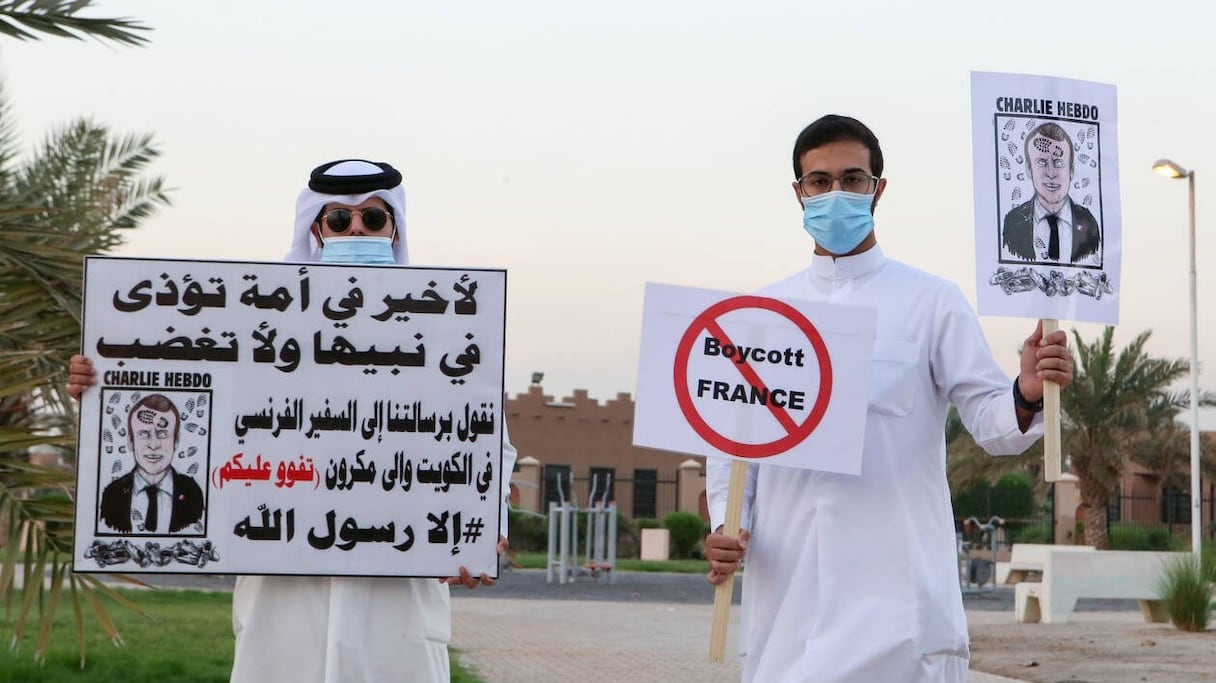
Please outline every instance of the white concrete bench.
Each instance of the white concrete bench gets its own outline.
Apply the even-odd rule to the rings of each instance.
[[[1044,557],[1041,582],[1018,582],[1015,587],[1015,620],[1020,623],[1067,623],[1079,598],[1137,599],[1146,622],[1164,622],[1169,620],[1158,587],[1167,566],[1177,558],[1185,557],[1187,553],[1141,551],[1107,551],[1077,552],[1058,549],[1047,552]]]
[[[1042,573],[1046,556],[1049,551],[1066,552],[1094,552],[1094,546],[1084,545],[1063,545],[1016,543],[1012,548],[1007,570],[1002,567],[998,570],[998,574],[1003,574],[1002,582],[1010,586],[1028,580],[1030,573]]]

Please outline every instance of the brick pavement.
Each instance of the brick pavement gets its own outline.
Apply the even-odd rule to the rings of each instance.
[[[703,683],[737,683],[741,675],[737,659],[729,655],[738,649],[733,637],[738,629],[737,616],[733,615],[728,637],[726,662],[718,666],[708,662],[709,625],[713,606],[688,604],[506,599],[465,597],[453,600],[453,646],[460,651],[461,661],[476,670],[486,683],[524,683],[622,681],[641,683],[677,683],[688,680]]]
[[[738,631],[738,609],[733,609],[724,664],[708,663],[709,627],[713,605],[695,604],[552,600],[463,596],[453,600],[453,647],[460,651],[461,662],[477,671],[486,683],[614,682],[659,683],[738,683],[740,674],[735,637]],[[973,672],[968,683],[1017,683],[1012,679]]]
[[[563,585],[545,583],[545,571],[523,570],[504,573],[497,586],[474,591],[452,590],[453,647],[460,651],[461,660],[476,670],[486,683],[630,682],[645,683],[738,683],[741,674],[737,658],[738,607],[741,591],[736,584],[724,664],[708,663],[709,624],[712,614],[712,591],[699,575],[621,573],[612,585],[583,580]],[[1012,590],[1000,590],[993,593],[971,596],[966,599],[968,620],[972,623],[1000,623],[1012,618]],[[171,575],[141,575],[142,579],[163,587],[231,591],[233,576]],[[968,683],[1019,683],[1013,679],[972,671]],[[1128,608],[1133,619],[1139,617],[1134,605]]]

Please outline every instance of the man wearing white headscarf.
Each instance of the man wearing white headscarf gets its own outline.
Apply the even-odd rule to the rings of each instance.
[[[445,683],[450,680],[447,646],[451,631],[449,584],[459,583],[469,588],[494,584],[488,576],[473,577],[461,566],[461,576],[443,579],[250,576],[238,576],[233,595],[233,625],[236,645],[231,683]],[[405,231],[405,194],[400,173],[387,163],[342,159],[317,167],[297,199],[295,229],[286,261],[409,265]],[[95,381],[91,362],[84,356],[72,357],[68,391],[76,398]],[[504,427],[502,472],[511,472],[517,455]],[[504,485],[500,498],[502,503],[499,552],[506,549],[508,488]]]
[[[308,185],[297,197],[295,223],[292,243],[285,260],[291,262],[339,261],[328,254],[336,244],[352,244],[355,239],[391,240],[391,264],[409,265],[405,233],[405,195],[401,174],[389,164],[358,160],[341,160],[321,165],[311,173]],[[374,226],[357,211],[368,207],[388,210],[389,222]],[[333,214],[347,211],[343,221],[336,221]],[[341,227],[344,222],[347,226],[335,232],[330,226]],[[356,224],[356,214],[360,219]]]
[[[448,583],[458,582],[472,588],[480,582],[462,570],[462,577],[440,581],[432,579],[255,576],[238,577],[233,595],[233,621],[236,643],[232,682],[340,683],[386,681],[447,682],[450,678],[447,649],[451,628]],[[344,159],[317,167],[297,199],[295,229],[287,261],[312,261],[409,264],[405,232],[405,194],[400,173],[388,164]],[[517,452],[504,437],[503,472],[511,472]],[[503,498],[501,537],[506,538],[506,502]]]

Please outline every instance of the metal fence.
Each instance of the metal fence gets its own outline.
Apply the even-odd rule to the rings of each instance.
[[[1056,514],[1054,503],[1054,484],[1050,484],[1043,501],[1036,500],[1032,514],[1018,517],[999,515],[1008,503],[994,493],[985,498],[981,506],[973,511],[979,514],[956,517],[956,528],[960,541],[985,556],[993,554],[998,557],[988,559],[1004,559],[1015,542],[1053,543]]]
[[[1173,537],[1186,537],[1191,529],[1191,498],[1188,492],[1166,488],[1156,495],[1142,495],[1118,494],[1112,498],[1107,509],[1107,527],[1116,533],[1128,533],[1120,530],[1138,529],[1151,533],[1164,532]],[[1204,496],[1201,500],[1201,510],[1208,523],[1203,530],[1203,538],[1216,541],[1216,526],[1210,521],[1216,518],[1216,499]]]
[[[544,504],[546,508],[550,502],[560,502],[562,497],[583,507],[587,507],[593,496],[595,502],[606,501],[616,502],[619,513],[628,518],[650,518],[661,519],[668,514],[679,509],[677,478],[660,478],[656,472],[654,476],[616,478],[611,471],[594,472],[589,476],[570,478],[569,469],[546,467],[543,488]]]
[[[1115,547],[1166,550],[1186,544],[1191,526],[1190,496],[1188,492],[1171,489],[1166,489],[1155,495],[1134,495],[1118,493],[1112,497],[1107,509],[1108,537]],[[998,559],[1005,559],[1012,545],[1019,542],[1054,544],[1055,513],[1053,488],[1049,487],[1045,501],[1038,505],[1037,514],[1024,518],[1005,518],[987,527],[1001,507],[995,504],[978,514],[955,519],[960,542],[984,559],[993,554]],[[1216,525],[1210,521],[1216,518],[1216,500],[1205,496],[1201,502],[1204,518],[1208,521],[1203,530],[1203,538],[1216,542]]]

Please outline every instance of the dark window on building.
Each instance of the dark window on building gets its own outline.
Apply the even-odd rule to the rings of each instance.
[[[657,514],[657,470],[649,469],[635,469],[633,475],[633,507],[632,514],[633,518],[655,518]]]
[[[589,492],[593,487],[594,491],[593,504],[604,501],[606,505],[616,501],[615,493],[616,483],[615,468],[593,467],[590,470],[591,480],[589,483]]]
[[[573,503],[573,496],[571,491],[570,466],[566,465],[544,465],[543,485],[544,503],[544,508],[547,513],[549,503],[560,503],[563,495],[566,501]]]
[[[1168,524],[1189,524],[1191,520],[1191,498],[1188,492],[1184,492],[1175,488],[1164,488],[1162,492],[1161,502],[1162,506],[1162,522]]]
[[[1123,497],[1121,487],[1117,486],[1108,501],[1107,510],[1107,518],[1108,526],[1122,520],[1122,513]]]

